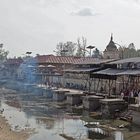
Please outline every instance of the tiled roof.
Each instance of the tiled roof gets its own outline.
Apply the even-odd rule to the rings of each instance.
[[[58,63],[65,64],[63,63],[67,64],[71,64],[75,63],[78,59],[81,59],[79,57],[67,56],[61,56],[47,55],[41,55],[36,57],[38,62],[41,63]]]
[[[98,64],[110,62],[114,61],[114,59],[102,59],[90,57],[82,57],[66,56],[62,56],[46,55],[40,55],[36,57],[37,61],[40,63],[53,63],[57,64],[55,63],[64,64]]]

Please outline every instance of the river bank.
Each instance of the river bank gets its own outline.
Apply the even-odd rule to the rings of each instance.
[[[32,133],[32,130],[27,129],[18,131],[18,133],[15,129],[15,131],[11,129],[11,127],[8,122],[4,116],[3,117],[1,113],[0,118],[0,140],[27,140]]]

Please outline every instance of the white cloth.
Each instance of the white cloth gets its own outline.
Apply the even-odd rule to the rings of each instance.
[[[124,93],[122,91],[121,93],[121,99],[125,98],[124,97]]]
[[[133,91],[130,92],[130,97],[134,97]]]

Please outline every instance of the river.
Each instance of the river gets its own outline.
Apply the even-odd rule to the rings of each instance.
[[[75,110],[71,107],[64,104],[54,102],[41,96],[31,96],[28,94],[17,93],[14,95],[6,94],[1,97],[1,109],[4,109],[3,115],[5,116],[9,123],[12,127],[12,129],[19,130],[28,128],[35,129],[35,131],[28,140],[62,140],[66,139],[73,140],[85,140],[89,138],[99,140],[99,139],[118,140],[125,140],[123,132],[127,130],[125,129],[118,130],[112,131],[108,131],[105,129],[100,128],[97,124],[99,124],[105,120],[98,120],[92,119],[94,120],[89,123],[95,124],[92,128],[89,128],[85,125],[90,122],[86,120],[88,117],[89,121],[91,119],[86,112],[87,111],[79,110]],[[19,103],[20,107],[14,107],[14,105],[11,105],[7,104],[7,100],[9,102],[13,102],[13,104],[17,102]]]

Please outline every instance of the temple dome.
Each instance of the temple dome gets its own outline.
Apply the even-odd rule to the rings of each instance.
[[[109,43],[106,48],[106,51],[116,51],[117,49],[117,47],[113,41],[113,36],[111,34],[111,38]]]

